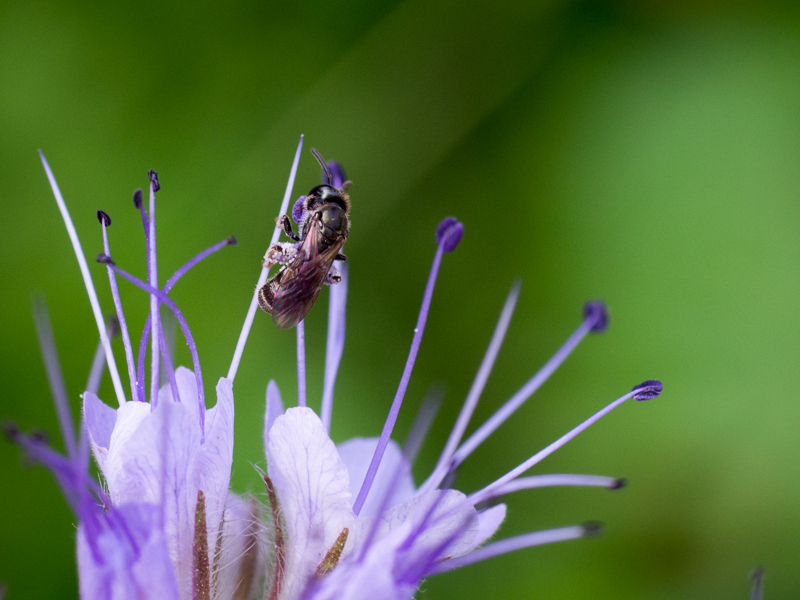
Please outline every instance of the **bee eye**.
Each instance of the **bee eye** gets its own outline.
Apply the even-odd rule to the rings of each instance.
[[[325,226],[333,230],[338,230],[342,228],[342,222],[344,218],[344,213],[338,205],[333,204],[324,208],[321,215],[322,221]]]

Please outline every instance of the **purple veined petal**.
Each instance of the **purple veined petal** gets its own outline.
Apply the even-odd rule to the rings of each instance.
[[[120,299],[118,288],[115,275],[111,268],[107,267],[110,287],[121,334],[125,353],[130,385],[132,394],[132,398],[136,398],[138,384],[135,371],[135,361],[133,355],[131,342],[124,313]],[[98,210],[98,218],[101,223],[104,253],[110,256],[110,248],[107,230],[111,223],[111,219],[105,211]]]
[[[497,480],[470,496],[470,500],[475,504],[482,502],[496,495],[496,491],[500,489],[565,444],[583,431],[629,399],[635,396],[638,388],[634,388],[632,391],[615,400],[560,438],[519,465]]]
[[[444,478],[450,470],[450,462],[462,439],[488,379],[507,332],[519,295],[522,283],[518,281],[513,284],[502,310],[487,350],[450,436],[433,472],[427,481],[420,487],[420,491],[426,491],[438,487]]]
[[[317,415],[308,407],[287,408],[286,413],[276,419],[270,431],[267,455],[269,476],[277,493],[286,524],[286,567],[281,594],[282,598],[297,598],[303,591],[327,552],[345,527],[350,528],[355,523],[347,468],[340,458],[333,443],[327,435]],[[345,548],[345,553],[350,552],[349,543]]]
[[[399,446],[394,441],[390,440],[373,483],[373,491],[362,508],[361,515],[365,517],[373,517],[380,514],[382,501],[391,486],[391,494],[384,509],[406,502],[412,498],[416,492],[410,466]],[[346,466],[349,474],[351,494],[355,497],[360,487],[359,482],[363,481],[378,442],[378,438],[352,438],[337,446],[339,456]]]
[[[142,600],[179,600],[180,596],[173,572],[166,543],[159,526],[156,505],[128,504],[113,509],[118,520],[123,522],[128,535],[121,534],[119,530],[110,526],[108,519],[99,520],[99,527],[90,532],[84,524],[78,528],[77,553],[78,559],[80,597],[95,600],[118,600],[122,598],[136,598]],[[91,549],[92,544],[102,549],[102,556],[98,557]],[[133,553],[130,537],[139,548],[139,552]]]
[[[348,280],[348,267],[347,263],[336,261],[335,264],[341,273],[341,282],[330,287],[328,325],[323,395],[320,414],[323,425],[326,431],[330,431],[335,383],[344,347],[345,339],[346,305]]]
[[[249,333],[253,322],[258,304],[258,292],[266,282],[270,270],[263,265],[251,300],[241,332],[239,336],[233,358],[226,378],[233,382],[235,378]],[[279,211],[278,216],[286,214],[294,183],[303,143],[303,136],[301,135],[295,155],[286,189]],[[268,249],[279,239],[281,229],[277,222]]]
[[[52,394],[61,433],[68,456],[75,458],[77,450],[74,426],[66,388],[61,368],[47,307],[43,298],[34,299],[33,312],[35,325],[49,386]]]
[[[599,303],[591,303],[594,308],[590,311],[584,311],[585,315],[583,322],[567,340],[550,360],[513,396],[466,440],[453,455],[447,469],[451,471],[459,465],[490,435],[503,423],[534,393],[538,390],[566,359],[589,332],[594,331],[599,319],[604,315],[596,309]],[[607,324],[607,316],[603,319]]]
[[[442,222],[437,230],[437,240],[439,244],[437,249],[426,286],[411,346],[402,377],[385,423],[371,463],[353,507],[354,511],[358,516],[365,502],[397,418],[421,343],[437,277],[443,254],[454,249],[463,232],[463,225],[458,233],[460,223],[450,217]],[[454,241],[455,237],[459,239]]]
[[[124,391],[106,331],[104,319],[99,304],[96,293],[81,245],[72,221],[52,171],[40,149],[39,154],[68,233],[78,262],[103,346],[105,350],[107,363],[119,404],[123,405],[126,401]]]
[[[269,444],[269,433],[276,419],[284,413],[284,407],[278,386],[274,380],[270,380],[267,387],[266,396],[266,402],[265,421],[263,435],[265,456],[267,455]]]
[[[301,320],[296,327],[297,353],[298,392],[298,406],[304,407],[307,405],[306,396],[306,372],[305,349],[305,343],[304,320]]]
[[[434,575],[452,570],[524,548],[581,538],[590,535],[586,526],[578,525],[534,532],[499,541],[480,548],[468,554],[441,563],[433,568],[429,574]]]

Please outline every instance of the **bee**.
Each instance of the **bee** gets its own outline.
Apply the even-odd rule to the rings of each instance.
[[[298,234],[294,233],[288,215],[281,216],[276,220],[284,232],[293,242],[276,243],[268,249],[263,266],[281,264],[281,268],[258,292],[259,307],[272,316],[274,324],[281,329],[292,328],[305,318],[311,309],[323,286],[339,283],[342,276],[333,264],[335,260],[344,261],[348,258],[340,252],[349,234],[349,197],[345,191],[351,183],[338,177],[340,188],[334,187],[334,179],[328,166],[316,149],[311,150],[323,169],[327,182],[313,188],[306,196],[299,199],[292,210],[292,217],[298,225]]]

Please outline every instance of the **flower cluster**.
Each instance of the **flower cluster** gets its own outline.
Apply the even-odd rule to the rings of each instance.
[[[505,518],[506,508],[498,499],[517,490],[562,484],[620,488],[624,480],[608,477],[564,474],[523,476],[534,465],[628,399],[647,400],[658,396],[663,386],[656,380],[645,381],[509,472],[468,495],[450,487],[455,470],[544,383],[586,335],[606,329],[607,311],[601,302],[586,303],[580,326],[540,371],[465,440],[464,436],[509,326],[521,287],[514,283],[464,405],[433,472],[419,487],[414,483],[410,468],[430,425],[440,398],[431,395],[424,403],[403,448],[390,439],[422,340],[442,259],[458,247],[465,229],[454,217],[443,220],[436,232],[436,250],[403,374],[380,437],[334,443],[329,436],[336,376],[344,345],[348,269],[340,265],[341,281],[331,287],[323,400],[319,416],[306,406],[303,322],[298,327],[298,406],[285,408],[276,382],[268,382],[264,434],[267,471],[262,473],[268,506],[230,492],[234,413],[233,384],[257,306],[253,296],[228,374],[217,381],[215,406],[207,409],[198,351],[186,319],[168,294],[178,280],[200,261],[236,240],[225,240],[200,253],[159,286],[155,221],[157,177],[151,170],[148,206],[138,190],[133,203],[141,211],[148,265],[147,281],[139,280],[113,263],[108,234],[111,218],[99,210],[104,250],[97,259],[106,269],[117,316],[112,327],[104,322],[83,251],[50,167],[41,157],[77,257],[102,340],[83,400],[82,421],[76,435],[45,308],[35,308],[38,332],[67,454],[54,452],[42,437],[7,426],[7,433],[30,457],[51,469],[78,520],[77,549],[81,598],[104,600],[134,598],[168,600],[247,599],[411,599],[422,579],[522,548],[595,534],[594,525],[575,525],[489,542]],[[150,310],[135,357],[116,278],[123,278],[150,295]],[[161,316],[162,303],[173,313],[191,353],[192,369],[175,367]],[[122,338],[130,383],[128,399],[110,347],[110,336],[117,331]],[[119,404],[113,408],[97,398],[100,377],[107,366]],[[302,146],[301,137],[279,215],[286,214]],[[91,451],[102,475],[103,486],[91,479],[88,468]],[[346,179],[340,165],[329,163],[336,188]],[[256,289],[265,285],[269,264],[263,267]],[[301,220],[302,196],[291,213]],[[151,361],[148,381],[145,361],[149,341]],[[276,228],[270,246],[277,242],[280,230]]]

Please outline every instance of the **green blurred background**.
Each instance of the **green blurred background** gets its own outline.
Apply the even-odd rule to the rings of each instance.
[[[347,342],[337,386],[332,438],[378,434],[403,368],[441,217],[454,214],[467,230],[459,249],[445,258],[420,355],[395,436],[402,441],[429,385],[443,381],[448,395],[415,469],[418,483],[431,470],[480,361],[506,293],[516,276],[525,281],[516,316],[476,415],[477,425],[523,384],[577,326],[584,299],[605,298],[612,312],[609,332],[587,339],[554,378],[465,464],[456,486],[468,492],[485,485],[645,378],[662,378],[666,390],[656,402],[627,404],[535,468],[537,473],[572,472],[629,477],[623,491],[566,488],[523,492],[511,496],[503,536],[595,519],[607,524],[605,536],[520,552],[424,582],[419,598],[681,599],[747,598],[749,570],[765,564],[768,599],[795,598],[800,587],[800,493],[798,375],[800,360],[800,204],[800,9],[793,3],[624,1],[458,2],[355,2],[349,4],[226,2],[196,4],[9,2],[0,5],[0,223],[4,252],[0,264],[2,417],[49,432],[62,447],[29,310],[32,293],[46,295],[75,415],[98,337],[71,247],[35,151],[41,147],[52,165],[89,258],[102,249],[95,209],[110,212],[112,255],[123,268],[145,275],[141,222],[129,199],[154,167],[162,182],[157,214],[161,280],[201,249],[234,233],[239,241],[185,276],[171,295],[186,314],[198,343],[207,392],[226,373],[279,205],[299,133],[307,135],[294,197],[308,190],[320,177],[309,148],[342,162],[353,182]],[[8,583],[8,598],[75,598],[74,519],[46,470],[25,468],[15,447],[0,444],[0,580]],[[275,377],[287,402],[296,396],[294,332],[279,331],[259,312],[235,383],[236,429],[233,488],[261,492],[252,464],[263,463],[261,432],[266,382]],[[325,291],[306,322],[310,403],[317,407],[322,388],[327,296]],[[138,339],[148,305],[144,294],[123,282],[121,288],[132,335]],[[105,270],[90,262],[104,310],[112,309]],[[189,364],[188,351],[179,343],[178,363]],[[107,376],[100,395],[114,403]]]

